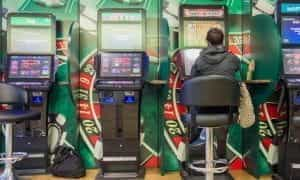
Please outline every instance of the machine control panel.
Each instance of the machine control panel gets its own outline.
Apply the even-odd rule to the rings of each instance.
[[[34,90],[38,89],[42,91],[45,90],[49,90],[50,85],[51,87],[51,82],[49,81],[45,81],[47,82],[11,82],[9,83],[14,85],[24,87],[22,88],[30,90]]]
[[[300,105],[300,90],[296,91],[295,91],[293,95],[293,103],[298,106]]]
[[[99,100],[101,104],[133,104],[137,102],[137,98],[136,97],[137,93],[134,91],[125,91],[121,92],[117,91],[102,91],[100,94],[100,98]]]
[[[119,80],[121,81],[110,81],[100,80],[96,82],[98,89],[104,89],[102,90],[109,89],[117,89],[122,90],[125,86],[126,88],[127,89],[132,89],[132,90],[136,89],[140,89],[142,85],[142,81],[140,80],[125,81]]]
[[[32,105],[42,105],[44,100],[43,93],[41,92],[32,92],[31,95],[30,101]]]

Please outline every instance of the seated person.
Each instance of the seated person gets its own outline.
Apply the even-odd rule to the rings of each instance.
[[[224,36],[223,31],[217,28],[213,28],[208,31],[206,38],[208,45],[208,47],[204,49],[196,60],[194,65],[192,66],[191,75],[193,77],[212,75],[219,75],[226,76],[232,79],[241,80],[240,71],[239,73],[240,67],[240,62],[239,58],[232,54],[227,51],[223,44],[224,40]],[[214,130],[217,137],[220,148],[218,148],[217,153],[219,157],[224,158],[226,150],[223,149],[226,148],[226,138],[227,128],[219,128]],[[190,142],[194,145],[205,144],[205,132],[197,128],[191,131],[195,132]],[[250,95],[245,92],[246,91],[248,92],[246,87],[242,82],[241,89],[241,95],[247,94],[248,95],[247,100],[251,99]],[[202,109],[191,109],[192,113],[196,111],[198,112]],[[220,111],[224,111],[224,109],[220,108]],[[252,107],[252,104],[249,105]],[[200,131],[201,135],[199,136]]]
[[[208,43],[208,47],[204,49],[203,50],[200,54],[192,68],[191,72],[191,76],[193,77],[209,75],[221,75],[226,76],[231,78],[235,78],[235,74],[240,71],[240,60],[234,55],[226,51],[226,49],[223,45],[224,37],[223,31],[217,28],[213,28],[209,30],[207,34],[206,39]]]
[[[192,68],[191,73],[192,77],[202,76],[209,75],[222,75],[239,81],[241,80],[240,69],[240,61],[238,57],[226,51],[226,49],[223,45],[224,37],[223,31],[217,28],[213,28],[208,31],[206,39],[208,43],[208,47],[203,50],[200,54],[200,56],[196,59],[195,63]],[[249,93],[245,83],[240,83],[240,98],[239,115],[238,122],[242,128],[246,128],[251,127],[255,122],[255,115],[251,97]]]

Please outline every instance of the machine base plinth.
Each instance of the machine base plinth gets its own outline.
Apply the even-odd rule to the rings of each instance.
[[[141,167],[140,167],[138,172],[123,172],[111,173],[107,173],[103,174],[101,170],[99,172],[96,177],[96,180],[123,180],[121,179],[126,180],[144,180],[145,172],[145,168]]]
[[[183,180],[205,180],[205,176],[204,175],[200,176],[193,175],[189,175],[186,171],[182,170],[180,173]],[[214,180],[233,180],[232,176],[231,175],[227,173],[222,173],[224,174],[214,174]]]
[[[43,174],[47,174],[47,170],[45,169],[23,169],[25,170],[16,169],[15,171],[18,175],[22,176],[35,175]]]

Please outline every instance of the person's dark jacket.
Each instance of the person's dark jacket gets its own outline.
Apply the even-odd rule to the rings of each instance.
[[[200,53],[200,54],[192,68],[191,73],[192,77],[202,76],[209,75],[223,75],[234,79],[235,74],[240,68],[240,62],[238,58],[234,55],[226,51],[225,47],[221,46],[210,46],[206,48]]]

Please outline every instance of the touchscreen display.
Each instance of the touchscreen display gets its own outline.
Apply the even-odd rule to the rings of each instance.
[[[9,78],[23,78],[28,79],[26,78],[35,79],[47,79],[51,77],[51,60],[52,60],[51,56],[10,56],[8,60],[9,62],[9,72],[8,74]]]
[[[300,44],[300,17],[284,17],[282,18],[281,27],[282,43],[287,44]]]
[[[194,64],[196,60],[199,56],[201,51],[203,50],[201,49],[187,49],[182,51],[183,55],[182,53],[183,57],[185,72],[185,76],[190,76],[191,74],[192,67]]]
[[[283,58],[284,70],[284,74],[291,75],[300,75],[300,49],[284,49],[283,52]]]
[[[100,76],[103,77],[141,77],[142,75],[142,53],[105,53],[101,54],[100,72]]]

